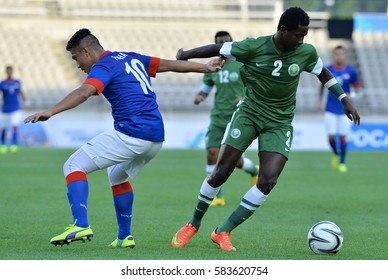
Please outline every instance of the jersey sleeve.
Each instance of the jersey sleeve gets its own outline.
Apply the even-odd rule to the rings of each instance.
[[[137,57],[143,64],[147,71],[150,77],[156,77],[156,75],[158,68],[160,64],[160,58],[156,57],[149,56],[137,53],[134,53]]]
[[[351,67],[351,77],[350,82],[354,88],[358,88],[361,87],[361,86],[358,76],[356,69],[353,67]]]
[[[225,57],[242,62],[245,62],[249,57],[251,49],[250,46],[250,42],[251,38],[246,39],[241,41],[227,42],[226,41],[223,45],[220,51],[220,54]]]
[[[212,75],[214,73],[207,73],[203,76],[202,83],[200,88],[200,92],[201,91],[208,94],[210,93],[214,85],[214,80],[213,82]]]
[[[96,88],[97,93],[98,95],[102,93],[104,89],[109,83],[111,79],[111,76],[108,68],[104,66],[99,64],[95,64],[92,68],[87,78],[84,82],[84,84],[88,84],[91,85]]]
[[[213,85],[214,87],[214,82],[212,78],[213,73],[206,73],[203,77],[202,82],[207,85],[212,87]]]
[[[22,90],[22,84],[20,80],[18,80],[19,94]]]
[[[324,66],[322,61],[315,48],[315,47],[309,44],[305,45],[308,47],[309,56],[305,70],[306,71],[311,73],[315,75],[319,75],[322,71]]]
[[[160,58],[154,57],[150,57],[150,63],[148,67],[148,71],[151,77],[155,77],[160,63]]]

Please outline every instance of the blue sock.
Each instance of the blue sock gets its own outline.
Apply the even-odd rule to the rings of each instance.
[[[340,163],[343,164],[345,163],[345,159],[347,150],[347,143],[346,141],[342,141],[340,145]]]
[[[89,189],[86,174],[80,171],[75,171],[77,172],[73,172],[66,176],[67,186],[67,194],[69,202],[73,217],[73,222],[76,226],[80,227],[84,227],[84,228],[89,226],[87,215],[87,209],[88,191]]]
[[[338,155],[336,141],[334,137],[333,141],[331,138],[329,141],[330,146],[335,155]]]
[[[16,127],[13,128],[12,144],[13,145],[18,145],[18,128]]]
[[[1,136],[1,145],[5,145],[6,143],[6,134],[7,130],[6,129],[2,129]]]
[[[132,207],[134,198],[132,187],[129,182],[125,182],[120,184],[112,186],[112,192],[116,214],[117,221],[118,225],[118,239],[124,240],[128,235],[131,235],[132,211]]]

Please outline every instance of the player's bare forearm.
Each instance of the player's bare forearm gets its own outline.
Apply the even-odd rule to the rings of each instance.
[[[33,123],[40,121],[45,121],[57,114],[75,107],[81,104],[87,100],[95,91],[94,87],[87,85],[81,85],[80,87],[74,90],[63,99],[55,105],[46,111],[34,114],[28,117],[24,121],[24,123],[32,122]]]
[[[160,62],[157,73],[158,72],[163,72],[170,71],[183,73],[190,72],[205,73],[210,72],[214,72],[220,69],[221,67],[221,62],[223,62],[219,59],[216,59],[212,60],[206,64],[189,61],[171,60],[161,59]]]
[[[216,56],[220,55],[219,54],[219,52],[222,46],[222,44],[209,44],[211,45],[207,45],[199,47],[184,51],[183,49],[179,49],[176,55],[176,59],[181,60],[187,60],[193,58],[208,58]]]
[[[20,91],[20,95],[23,102],[27,100],[26,97],[26,96],[23,91]]]
[[[165,72],[169,71],[185,73],[183,72],[193,72],[206,73],[207,71],[206,65],[201,63],[184,61],[172,60],[161,59],[160,62],[157,73],[158,72]]]
[[[322,84],[323,85],[325,84],[334,77],[330,71],[325,67],[323,67],[322,72],[317,76],[320,81]]]
[[[75,90],[74,90],[63,99],[51,108],[51,110],[53,113],[53,115],[57,114],[64,111],[71,109],[81,104],[87,100],[90,96],[91,95],[86,94],[79,88]]]

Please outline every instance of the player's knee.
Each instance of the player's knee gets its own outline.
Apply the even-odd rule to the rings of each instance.
[[[82,161],[71,156],[64,164],[63,167],[64,176],[66,177],[69,174],[73,172],[80,171],[86,174],[90,172],[90,170],[89,166],[87,166],[86,162]]]
[[[65,177],[71,173],[76,171],[80,171],[86,173],[84,169],[75,162],[70,159],[72,158],[70,158],[64,163],[63,168],[63,172]]]
[[[80,148],[79,150],[72,154],[64,164],[63,169],[65,177],[66,176],[71,173],[76,171],[80,171],[86,174],[87,174],[94,171],[100,169],[87,154]]]
[[[214,187],[218,187],[225,183],[229,176],[229,175],[225,170],[219,169],[216,168],[209,178],[208,181],[209,184]]]
[[[122,168],[117,165],[116,165],[108,168],[107,170],[109,181],[111,185],[112,186],[120,184],[125,182],[128,181],[128,176],[126,172]]]
[[[219,149],[217,148],[209,148],[207,151],[207,158],[208,164],[216,164],[219,152]]]
[[[259,180],[258,185],[257,185],[259,189],[262,193],[266,195],[270,193],[275,186],[276,186],[278,177],[276,174],[261,174]]]

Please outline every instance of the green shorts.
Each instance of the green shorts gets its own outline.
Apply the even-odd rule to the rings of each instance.
[[[287,159],[291,147],[293,136],[293,129],[290,119],[290,123],[282,123],[271,120],[265,117],[249,114],[241,110],[237,110],[233,116],[231,122],[226,129],[222,143],[230,146],[243,152],[247,149],[256,138],[258,138],[258,151],[275,152],[284,155]]]
[[[208,130],[205,137],[205,143],[206,149],[213,148],[220,148],[221,144],[226,128],[226,126],[217,126],[211,123],[209,124]]]

